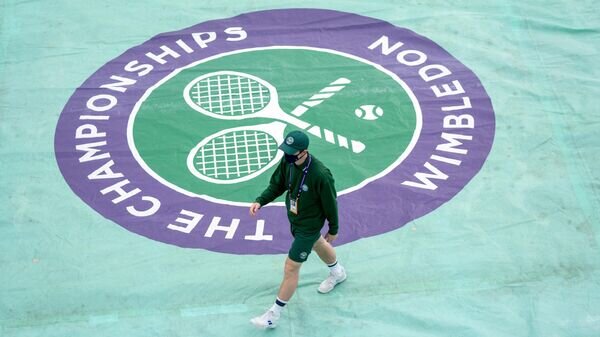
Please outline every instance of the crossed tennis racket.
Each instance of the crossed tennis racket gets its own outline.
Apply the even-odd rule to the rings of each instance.
[[[198,112],[213,118],[228,120],[239,120],[251,118],[270,118],[276,121],[265,124],[229,128],[207,136],[190,151],[187,160],[188,169],[197,177],[203,180],[220,184],[230,184],[249,180],[257,176],[278,162],[283,155],[278,149],[278,144],[282,142],[287,124],[293,125],[342,148],[358,153],[366,149],[363,143],[340,135],[316,125],[312,125],[286,113],[280,107],[276,88],[266,81],[249,74],[231,71],[219,71],[203,75],[191,81],[184,89],[184,98],[187,104]],[[292,113],[299,117],[310,108],[315,106],[332,96],[351,81],[341,77],[294,109]]]

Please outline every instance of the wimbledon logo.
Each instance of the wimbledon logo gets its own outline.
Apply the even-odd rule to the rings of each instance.
[[[391,231],[433,210],[456,195],[481,168],[492,145],[495,125],[492,103],[475,75],[435,43],[410,31],[376,19],[329,10],[295,9],[254,12],[227,19],[211,21],[178,31],[161,34],[104,65],[76,90],[61,114],[55,137],[56,157],[63,176],[77,195],[102,215],[133,232],[161,242],[186,247],[241,254],[281,253],[288,250],[291,236],[282,197],[260,211],[258,218],[249,217],[248,205],[268,184],[269,178],[283,154],[277,148],[289,131],[304,130],[311,138],[310,151],[330,168],[336,179],[340,220],[340,244]]]

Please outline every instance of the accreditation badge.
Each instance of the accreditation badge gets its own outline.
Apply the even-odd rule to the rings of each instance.
[[[296,215],[298,214],[298,207],[297,209],[298,203],[298,199],[294,199],[290,198],[290,212]]]

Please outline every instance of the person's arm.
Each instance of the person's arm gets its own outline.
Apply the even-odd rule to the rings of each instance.
[[[277,168],[271,177],[268,187],[262,192],[260,196],[255,199],[255,202],[259,203],[261,207],[271,202],[281,195],[286,191],[285,179],[283,170],[283,166],[285,163],[281,162],[277,167]]]
[[[328,235],[336,236],[338,232],[338,218],[337,197],[337,193],[335,187],[335,183],[334,179],[329,170],[324,173],[321,183],[320,194],[321,205],[329,224]]]

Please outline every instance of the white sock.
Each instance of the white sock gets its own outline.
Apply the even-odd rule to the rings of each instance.
[[[328,265],[329,268],[332,273],[336,273],[337,274],[341,272],[342,268],[341,264],[336,260],[333,264]]]
[[[270,310],[276,313],[276,314],[280,314],[287,303],[287,301],[283,301],[278,296],[277,298]]]

